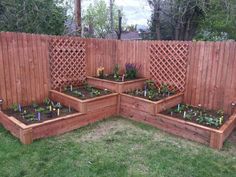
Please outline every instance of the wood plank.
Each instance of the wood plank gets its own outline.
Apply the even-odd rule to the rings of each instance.
[[[0,99],[3,99],[4,101],[4,105],[7,105],[7,95],[6,90],[7,92],[6,86],[6,82],[5,78],[6,79],[4,67],[5,68],[7,67],[4,64],[3,48],[3,44],[1,38],[2,40],[2,35],[4,35],[4,33],[0,32]]]

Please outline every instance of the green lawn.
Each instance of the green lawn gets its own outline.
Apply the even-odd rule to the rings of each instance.
[[[60,136],[36,141],[31,145],[21,145],[19,141],[8,133],[1,125],[0,128],[0,177],[22,176],[37,177],[55,176],[72,177],[78,176],[85,177],[93,176],[112,177],[138,176],[151,177],[209,177],[231,177],[236,176],[236,145],[227,141],[222,151],[217,151],[202,145],[172,136],[154,128],[124,119],[118,117],[109,119],[77,130]]]

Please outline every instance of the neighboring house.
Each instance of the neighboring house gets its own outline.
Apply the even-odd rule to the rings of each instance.
[[[140,32],[136,31],[131,31],[129,32],[122,32],[121,36],[121,40],[142,40],[142,37],[140,36]],[[117,35],[115,34],[108,34],[106,37],[106,39],[117,39]]]
[[[142,37],[140,36],[140,32],[136,31],[131,31],[133,32],[123,32],[121,35],[121,40],[142,40]]]

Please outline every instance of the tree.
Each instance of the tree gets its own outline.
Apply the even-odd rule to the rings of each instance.
[[[81,21],[81,0],[75,0],[75,6],[76,20],[76,24],[78,25],[76,25],[79,37],[80,35],[81,37],[81,28],[82,30]]]
[[[89,6],[83,15],[83,24],[87,30],[87,31],[84,32],[84,36],[89,37],[93,37],[104,38],[109,34],[112,32],[111,22],[110,15],[110,10],[105,1],[103,0],[97,0],[99,1],[95,1],[94,4],[90,4]],[[119,22],[118,7],[113,4],[113,15],[114,21],[113,19],[114,30],[117,31],[118,31],[119,27]],[[125,23],[126,22],[122,21],[124,26]],[[121,11],[121,15],[124,16],[122,13]]]
[[[204,16],[206,4],[206,0],[148,0],[149,4],[153,10],[150,25],[150,29],[155,39],[161,39],[182,40],[191,40],[195,34],[198,27],[200,21]]]
[[[205,14],[205,18],[201,21],[200,26],[198,29],[197,34],[195,38],[197,39],[204,40],[215,40],[236,39],[236,32],[235,34],[236,28],[236,1],[234,0],[210,0],[209,3],[207,13]]]
[[[63,34],[64,30],[64,25],[66,18],[66,12],[63,6],[59,6],[60,1],[50,0],[0,0],[0,31],[13,31],[22,32],[35,33],[54,34],[56,35]]]
[[[84,19],[84,23],[88,28],[88,34],[86,34],[90,37],[99,37],[104,38],[108,33],[110,29],[109,16],[109,11],[105,1],[103,0],[99,0],[101,1],[96,1],[94,5],[90,4],[87,9],[83,18]]]

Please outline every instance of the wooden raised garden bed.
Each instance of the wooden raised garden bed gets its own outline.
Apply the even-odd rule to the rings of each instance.
[[[109,93],[109,94],[96,97],[92,98],[84,99],[78,98],[74,96],[61,92],[55,90],[51,90],[49,95],[50,99],[52,99],[61,103],[65,105],[70,106],[76,110],[82,113],[87,113],[93,111],[93,112],[107,107],[116,106],[117,108],[118,93]]]
[[[29,144],[33,142],[33,140],[60,134],[76,129],[80,127],[96,121],[104,119],[117,113],[117,107],[116,103],[109,103],[105,108],[104,104],[98,108],[95,103],[89,103],[86,105],[94,107],[96,108],[90,111],[86,114],[80,113],[72,109],[72,107],[66,107],[64,106],[60,109],[56,109],[56,106],[51,107],[51,105],[44,107],[41,106],[35,109],[32,109],[32,105],[30,106],[26,106],[19,109],[23,109],[20,112],[17,108],[15,109],[11,109],[0,111],[0,123],[24,144]],[[40,112],[40,117],[38,113],[38,112]],[[60,110],[60,113],[57,111]],[[111,101],[110,99],[107,100]]]
[[[154,126],[167,132],[178,136],[198,142],[209,146],[216,149],[221,149],[224,142],[236,126],[236,112],[232,115],[224,122],[222,126],[217,129],[209,127],[192,122],[166,115],[163,113],[157,113],[155,116],[141,109],[137,109],[129,104],[123,103],[124,99],[121,99],[121,109],[120,111],[121,115],[133,120],[138,121]]]
[[[125,107],[137,110],[143,112],[148,113],[151,115],[155,115],[158,113],[174,106],[177,104],[181,103],[183,100],[183,93],[180,93],[170,96],[158,101],[153,101],[142,98],[135,96],[127,94],[122,93],[120,97],[120,101],[121,107]]]
[[[132,80],[122,82],[118,82],[104,79],[102,79],[94,77],[87,76],[87,80],[88,84],[89,84],[102,88],[106,88],[110,90],[114,91],[118,93],[121,93],[125,91],[130,89],[141,88],[144,86],[144,81],[148,79],[144,78],[143,78]]]

